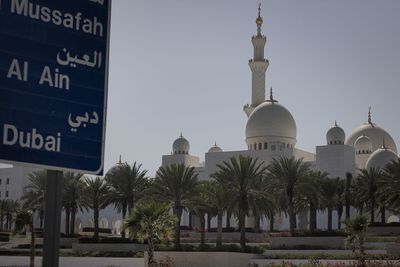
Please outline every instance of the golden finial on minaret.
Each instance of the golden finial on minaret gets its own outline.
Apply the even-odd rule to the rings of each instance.
[[[256,20],[257,28],[257,36],[261,36],[261,27],[263,23],[263,20],[261,16],[261,3],[259,3],[258,8],[258,16]]]
[[[119,160],[117,164],[118,165],[122,165],[122,157],[123,156],[119,155]]]
[[[371,113],[371,107],[369,107],[368,118],[368,123],[371,124],[372,124]]]
[[[183,137],[182,130],[179,137],[182,138],[183,138]]]
[[[334,126],[337,127],[338,126],[337,121],[336,119],[335,122]]]

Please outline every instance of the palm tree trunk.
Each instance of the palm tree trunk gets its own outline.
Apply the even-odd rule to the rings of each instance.
[[[372,204],[371,206],[370,213],[370,222],[373,223],[374,223],[375,219],[375,205]]]
[[[291,234],[293,234],[296,227],[296,215],[294,211],[293,202],[291,201],[289,201],[289,216],[290,226],[290,230]]]
[[[127,207],[126,204],[123,204],[122,207],[122,221],[124,221],[125,220]],[[122,230],[121,233],[121,238],[125,238],[126,236],[125,230]]]
[[[148,267],[153,267],[157,266],[157,264],[154,260],[154,235],[151,229],[148,234],[148,263]]]
[[[44,211],[45,210],[41,209],[39,211],[39,224],[41,229],[43,229],[44,215]]]
[[[201,237],[200,244],[202,247],[205,243],[205,227],[206,221],[205,222],[205,217],[204,213],[201,217],[200,215],[200,224],[201,222],[200,231]]]
[[[341,220],[343,211],[342,210],[338,210],[338,229],[341,229],[342,225],[342,221]]]
[[[34,267],[35,255],[35,235],[34,230],[35,232],[34,225],[34,221],[33,223],[34,218],[32,213],[30,225],[31,234],[30,255],[30,263],[29,267]]]
[[[99,209],[98,207],[94,207],[94,237],[95,241],[98,242],[99,236]]]
[[[328,231],[332,231],[332,208],[330,207],[328,207]]]
[[[230,228],[230,222],[231,212],[227,211],[226,214],[226,228]]]
[[[254,218],[254,233],[259,233],[260,231],[260,217],[259,215],[255,215]]]
[[[270,232],[273,232],[274,230],[274,213],[272,213],[270,219]]]
[[[175,213],[177,220],[176,219],[175,230],[174,242],[175,250],[177,250],[180,246],[180,228],[182,212],[182,208],[181,207],[177,207],[176,209],[175,207]]]
[[[309,228],[311,232],[315,231],[317,227],[317,220],[316,218],[317,214],[316,209],[313,204],[310,204],[309,213],[310,211],[309,217],[310,223]]]
[[[382,206],[380,210],[381,216],[381,223],[386,223],[386,210],[384,206]]]
[[[193,217],[192,213],[189,213],[189,225],[188,226],[191,231],[192,229],[193,221]]]
[[[217,219],[217,230],[216,247],[220,247],[222,244],[222,226],[223,214],[222,212],[218,212]]]
[[[245,219],[245,213],[244,211],[240,211],[239,214],[239,219],[240,237],[240,245],[243,250],[245,249],[246,243],[246,239],[245,234],[246,236]]]
[[[346,209],[345,207],[346,218],[347,220],[350,219],[350,206],[351,208],[350,202],[351,204],[350,197],[350,190],[351,186],[352,174],[350,173],[346,173],[346,181],[345,198],[345,203]]]
[[[71,216],[70,231],[70,236],[73,237],[75,233],[75,220],[76,214],[77,212],[76,207],[72,207]]]
[[[7,230],[11,229],[9,227],[10,215],[8,212],[6,215],[6,227],[5,225],[6,230]]]
[[[0,229],[2,232],[3,228],[4,216],[3,209],[0,214]]]
[[[65,235],[68,236],[69,236],[70,220],[70,214],[71,212],[69,207],[67,208],[65,208],[66,217],[65,228]]]
[[[360,236],[359,239],[360,253],[359,264],[358,266],[362,267],[366,267],[366,260],[365,245],[366,231],[364,230]]]
[[[210,232],[211,226],[211,220],[212,218],[210,214],[207,214],[207,232]]]

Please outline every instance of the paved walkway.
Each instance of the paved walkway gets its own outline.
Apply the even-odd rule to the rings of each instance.
[[[144,267],[144,258],[114,258],[92,257],[60,257],[60,263],[59,267]],[[0,267],[5,267],[17,265],[18,266],[28,266],[29,262],[29,257],[22,256],[0,256]],[[41,267],[42,257],[35,257],[35,266]]]

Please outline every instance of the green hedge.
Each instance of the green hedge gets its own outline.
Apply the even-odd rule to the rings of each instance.
[[[10,240],[10,233],[0,233],[0,242],[9,242]]]
[[[237,252],[250,253],[261,254],[265,251],[265,247],[255,246],[246,246],[244,250],[238,245],[234,244],[228,245],[223,245],[219,247],[215,247],[214,245],[209,245],[207,244],[196,246],[188,244],[180,244],[180,245],[177,250],[173,246],[167,245],[156,245],[156,251],[175,251],[198,252]]]

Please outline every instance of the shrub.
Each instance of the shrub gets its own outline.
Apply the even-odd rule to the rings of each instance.
[[[385,223],[379,222],[373,222],[375,223],[371,223],[367,226],[370,227],[387,227],[400,226],[400,222]]]
[[[310,232],[312,231],[297,231],[291,236],[297,236],[301,237],[302,236],[307,237],[305,236],[316,237],[326,237],[337,236],[341,236],[345,237],[348,235],[343,231],[337,230],[329,231],[325,231],[317,230],[317,231]]]
[[[111,229],[107,228],[99,228],[99,233],[111,234]],[[82,230],[82,232],[94,232],[94,228],[92,227],[83,227]]]
[[[10,233],[0,233],[0,242],[9,242],[10,240]]]
[[[244,250],[238,245],[237,244],[223,245],[219,247],[214,247],[216,246],[206,244],[198,246],[198,247],[193,245],[187,244],[180,244],[180,245],[176,251],[172,246],[164,245],[160,245],[156,246],[156,251],[174,251],[197,252],[239,252],[250,253],[261,254],[265,251],[264,247],[254,246],[246,246]]]

